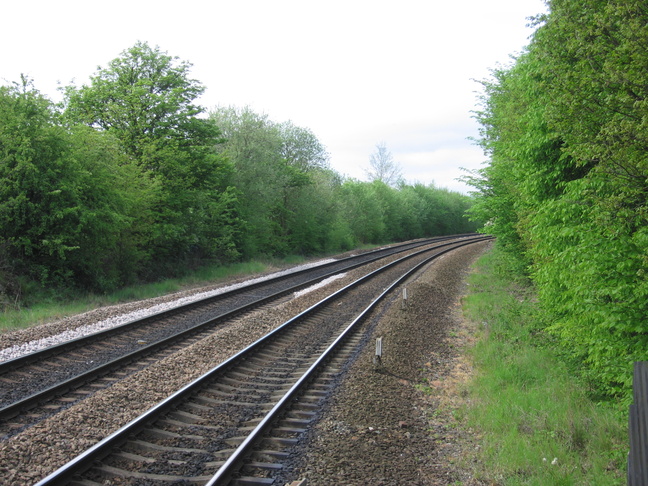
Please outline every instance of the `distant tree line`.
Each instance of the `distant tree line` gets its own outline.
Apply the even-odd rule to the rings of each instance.
[[[462,216],[471,202],[466,196],[422,184],[389,186],[379,181],[369,183],[343,178],[328,167],[328,154],[312,132],[288,122],[277,123],[246,108],[217,108],[208,113],[194,102],[205,88],[189,76],[190,65],[144,43],[138,43],[92,76],[88,85],[65,87],[63,103],[56,105],[38,91],[29,78],[0,88],[0,307],[18,303],[30,287],[47,286],[105,292],[130,284],[172,276],[202,265],[222,264],[266,256],[309,255],[342,251],[364,244],[472,231],[475,226]]]
[[[614,396],[629,397],[633,361],[646,360],[648,347],[648,48],[648,4],[642,0],[550,0],[548,14],[537,19],[538,28],[528,48],[510,68],[494,70],[492,80],[485,82],[483,109],[478,115],[482,128],[481,144],[490,156],[490,164],[471,178],[478,199],[471,213],[478,218],[489,221],[486,230],[498,236],[499,242],[524,263],[538,288],[542,305],[548,316],[547,329],[579,363],[595,388]]]

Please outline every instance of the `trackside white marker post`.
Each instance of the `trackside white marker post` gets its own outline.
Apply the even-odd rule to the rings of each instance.
[[[380,337],[376,339],[376,349],[374,359],[374,364],[376,368],[378,368],[382,367],[382,360],[381,362],[382,354],[382,337]]]

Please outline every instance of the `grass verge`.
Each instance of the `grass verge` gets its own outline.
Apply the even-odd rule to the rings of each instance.
[[[32,282],[25,282],[28,305],[4,305],[0,298],[0,332],[23,328],[81,313],[103,306],[157,297],[190,288],[216,284],[220,280],[232,277],[256,274],[276,268],[299,265],[309,260],[301,255],[288,255],[282,258],[268,258],[264,260],[202,267],[179,278],[167,279],[152,283],[129,286],[108,294],[82,294],[78,290],[43,288]],[[377,246],[365,244],[358,247],[355,251],[373,249]],[[317,258],[326,258],[326,253]]]
[[[248,275],[262,272],[274,266],[285,264],[297,264],[293,258],[284,262],[255,262],[241,263],[224,266],[205,267],[183,277],[175,279],[169,279],[154,283],[126,287],[110,294],[99,295],[95,294],[75,294],[74,298],[68,299],[59,294],[43,293],[39,296],[35,296],[31,299],[36,303],[28,307],[7,309],[0,313],[0,332],[8,330],[23,328],[40,323],[91,310],[97,307],[156,297],[194,287],[198,287],[215,283],[226,278]]]
[[[535,301],[533,290],[510,259],[496,247],[477,262],[475,271],[469,280],[470,290],[464,301],[464,313],[478,326],[478,340],[470,352],[476,372],[467,389],[467,400],[462,411],[466,426],[478,432],[480,446],[466,461],[466,467],[473,468],[473,477],[487,484],[511,485],[620,485],[626,482],[627,417],[617,404],[594,402],[585,386],[565,362],[560,359],[560,353],[543,331],[543,316]]]

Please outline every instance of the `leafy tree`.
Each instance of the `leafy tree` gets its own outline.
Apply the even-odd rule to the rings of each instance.
[[[427,217],[425,206],[425,202],[419,191],[417,190],[417,186],[424,187],[423,185],[418,183],[414,185],[403,185],[400,189],[400,194],[402,201],[402,223],[403,231],[402,238],[408,240],[418,238],[425,234],[424,227],[424,221]]]
[[[375,180],[371,185],[372,191],[380,205],[385,227],[382,238],[387,241],[397,241],[404,237],[403,219],[405,211],[402,206],[402,199],[400,196],[400,191],[396,190],[379,180]]]
[[[553,1],[550,17],[539,31],[533,47],[542,61],[538,73],[551,100],[547,110],[547,123],[566,141],[562,150],[573,159],[577,176],[568,184],[565,195],[550,214],[545,211],[539,214],[538,223],[546,226],[547,242],[556,242],[551,250],[540,241],[534,254],[535,260],[548,259],[555,264],[538,268],[538,278],[546,303],[556,303],[558,321],[553,328],[588,365],[594,379],[602,384],[603,389],[612,394],[627,392],[631,379],[632,361],[644,359],[647,340],[646,326],[648,285],[642,276],[647,267],[646,255],[648,251],[646,243],[648,180],[647,132],[648,100],[647,78],[648,56],[646,52],[648,11],[644,1],[585,2],[581,0],[573,2]],[[569,271],[559,269],[569,258],[573,262]],[[557,215],[564,222],[556,224]]]
[[[341,184],[340,177],[329,169],[317,169],[309,172],[310,184],[292,189],[288,202],[288,215],[287,236],[291,251],[303,254],[316,254],[324,251],[329,252],[348,250],[353,247],[350,231],[345,233],[346,224],[340,220],[338,192]]]
[[[13,259],[18,273],[28,272],[46,282],[64,270],[59,266],[50,265],[53,260],[64,259],[66,254],[75,248],[75,244],[62,229],[65,225],[65,218],[74,218],[74,210],[63,200],[60,180],[67,182],[75,175],[62,162],[66,150],[64,132],[54,125],[55,117],[51,103],[36,90],[28,79],[23,78],[22,83],[0,88],[0,145],[2,162],[0,166],[0,226],[4,243],[5,259]]]
[[[241,191],[241,216],[243,223],[243,237],[241,244],[243,256],[247,258],[261,254],[280,254],[286,252],[286,247],[281,238],[280,217],[278,208],[282,200],[282,142],[279,128],[265,115],[258,115],[248,108],[221,107],[210,112],[210,119],[219,127],[227,141],[218,150],[232,162],[234,169],[232,184]]]
[[[215,109],[211,114],[211,119],[222,129],[227,141],[221,148],[235,166],[234,182],[243,194],[242,214],[246,224],[244,254],[251,255],[262,253],[279,255],[294,251],[315,252],[324,239],[320,231],[314,226],[319,219],[318,213],[325,210],[326,204],[315,205],[313,200],[308,198],[309,191],[314,191],[315,181],[319,174],[327,170],[328,154],[312,132],[288,122],[277,124],[264,115],[255,114],[250,108],[239,109],[231,107]]]
[[[533,226],[530,218],[545,201],[558,197],[562,194],[566,183],[581,176],[571,157],[566,157],[562,150],[562,140],[555,134],[550,133],[546,120],[546,108],[548,101],[539,83],[534,82],[537,70],[537,62],[533,56],[527,54],[519,57],[512,69],[492,71],[495,81],[483,83],[487,95],[484,110],[476,114],[482,126],[482,147],[491,158],[491,164],[477,173],[477,177],[468,180],[480,190],[481,196],[471,210],[473,217],[489,222],[487,231],[497,235],[502,245],[525,261],[528,244],[525,233]]]
[[[82,122],[99,129],[109,131],[122,141],[127,152],[133,156],[138,163],[150,169],[159,169],[166,157],[160,153],[168,143],[191,143],[197,140],[212,139],[218,135],[217,131],[203,120],[196,118],[204,109],[192,103],[205,91],[199,81],[188,78],[191,64],[185,61],[181,62],[161,51],[158,47],[152,48],[146,43],[138,42],[108,64],[106,68],[99,67],[97,73],[90,78],[90,85],[77,88],[72,86],[67,88],[67,116],[75,122]]]
[[[295,126],[290,122],[285,122],[278,125],[281,142],[280,182],[282,190],[282,200],[278,206],[278,210],[281,215],[280,222],[282,233],[287,240],[291,251],[310,253],[321,251],[327,229],[327,207],[332,203],[324,197],[328,190],[322,186],[332,182],[328,177],[328,154],[320,142],[310,130]],[[318,193],[322,196],[319,200],[313,196]],[[320,193],[320,187],[324,192]]]
[[[329,156],[325,149],[313,133],[308,129],[296,126],[290,122],[285,122],[278,125],[282,141],[280,152],[283,159],[290,166],[304,173],[318,169],[327,169]]]
[[[344,216],[347,221],[351,222],[354,235],[357,241],[362,244],[373,243],[377,243],[385,241],[385,232],[386,228],[382,206],[375,196],[375,193],[371,184],[350,180],[352,181],[346,181],[342,187],[341,194],[344,201]]]
[[[135,164],[148,172],[150,177],[161,189],[152,228],[153,259],[156,271],[172,272],[178,261],[197,264],[206,259],[229,261],[238,257],[237,240],[239,233],[237,190],[228,187],[231,174],[229,163],[215,149],[222,140],[219,129],[210,119],[200,118],[203,108],[194,104],[195,100],[205,90],[199,82],[189,78],[190,65],[140,41],[104,68],[100,68],[88,86],[67,88],[66,117],[73,123],[83,123],[108,133],[118,138]]]
[[[44,284],[76,284],[100,290],[114,288],[129,271],[129,264],[142,258],[133,247],[133,236],[128,229],[136,216],[145,220],[148,206],[146,196],[136,193],[140,177],[137,170],[125,166],[125,156],[113,139],[82,128],[67,130],[60,124],[52,103],[38,92],[28,80],[24,79],[22,83],[0,88],[0,236],[3,260],[12,262],[4,265],[14,275],[32,278]]]
[[[160,187],[152,182],[139,167],[127,163],[127,157],[118,141],[106,133],[102,133],[85,126],[76,126],[68,130],[70,151],[65,163],[78,177],[75,193],[75,201],[79,209],[75,238],[78,248],[67,257],[67,267],[73,272],[75,285],[99,291],[109,291],[137,281],[140,271],[150,260],[149,246],[152,235],[149,229],[154,217],[153,207],[159,197]]]

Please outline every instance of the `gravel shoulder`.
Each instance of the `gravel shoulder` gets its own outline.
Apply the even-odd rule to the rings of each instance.
[[[481,243],[447,254],[407,284],[408,304],[404,309],[400,299],[395,298],[377,319],[373,337],[383,337],[383,369],[377,369],[373,363],[374,347],[368,346],[348,371],[339,390],[325,408],[322,417],[302,446],[305,453],[293,471],[293,480],[306,479],[309,485],[341,484],[348,485],[413,485],[480,484],[464,466],[466,451],[480,447],[474,434],[458,425],[455,412],[464,401],[462,387],[471,376],[472,368],[464,352],[473,339],[473,325],[462,317],[461,300],[466,290],[465,279],[469,272],[471,263],[490,247],[490,243]]]

